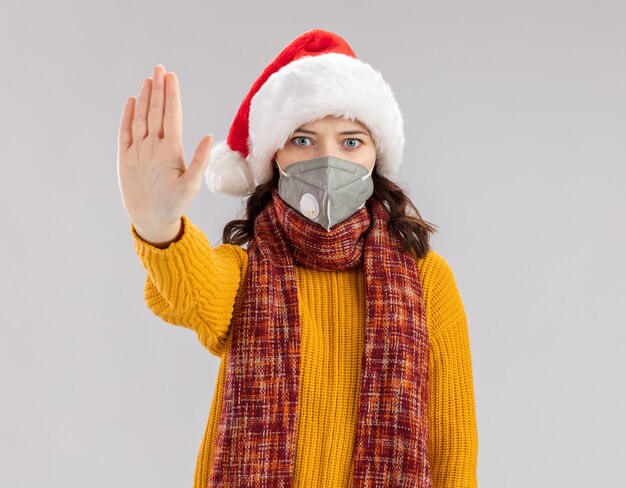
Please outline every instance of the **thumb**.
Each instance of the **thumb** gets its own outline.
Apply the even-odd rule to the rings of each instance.
[[[199,185],[202,178],[209,163],[211,146],[213,141],[213,134],[209,134],[202,139],[198,145],[193,157],[185,174],[184,178],[188,179],[188,183],[192,183],[195,186]]]

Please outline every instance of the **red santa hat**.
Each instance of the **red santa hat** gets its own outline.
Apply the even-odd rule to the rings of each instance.
[[[238,110],[225,141],[218,142],[210,150],[210,161],[205,174],[206,183],[211,192],[240,196],[252,193],[256,186],[271,180],[273,156],[285,143],[296,128],[303,124],[333,115],[359,120],[368,128],[376,147],[376,172],[390,179],[395,176],[402,161],[404,145],[403,117],[390,87],[377,70],[359,59],[345,40],[336,34],[315,28],[297,37],[267,66],[251,88]]]

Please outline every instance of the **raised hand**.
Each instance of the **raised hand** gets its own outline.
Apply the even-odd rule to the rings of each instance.
[[[176,239],[181,229],[181,217],[197,194],[201,186],[204,173],[209,162],[209,157],[213,136],[209,135],[202,138],[198,145],[191,163],[186,167],[183,154],[182,133],[182,111],[180,90],[176,73],[167,73],[163,65],[157,65],[151,78],[144,79],[137,101],[132,95],[126,100],[119,128],[117,165],[119,184],[125,209],[139,235],[147,241],[157,244],[162,244]]]

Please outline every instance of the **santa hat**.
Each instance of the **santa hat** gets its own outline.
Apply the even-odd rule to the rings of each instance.
[[[272,165],[275,152],[281,149],[290,136],[300,125],[332,115],[356,119],[368,127],[376,148],[376,170],[380,175],[390,178],[395,176],[402,161],[404,145],[403,117],[391,89],[378,71],[359,59],[345,40],[336,34],[320,29],[314,29],[302,34],[285,47],[256,80],[238,110],[225,141],[218,142],[210,150],[210,161],[205,174],[206,183],[211,192],[240,196],[252,193],[257,186],[271,179],[273,171]]]

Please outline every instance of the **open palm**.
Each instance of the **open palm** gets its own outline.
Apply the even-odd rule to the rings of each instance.
[[[167,73],[162,65],[156,65],[152,78],[144,78],[137,104],[132,96],[126,100],[119,129],[118,146],[118,178],[124,206],[136,228],[151,232],[171,226],[178,222],[200,189],[204,173],[209,160],[212,135],[205,136],[200,142],[188,169],[184,163],[182,136],[182,110],[179,84],[175,72]]]

